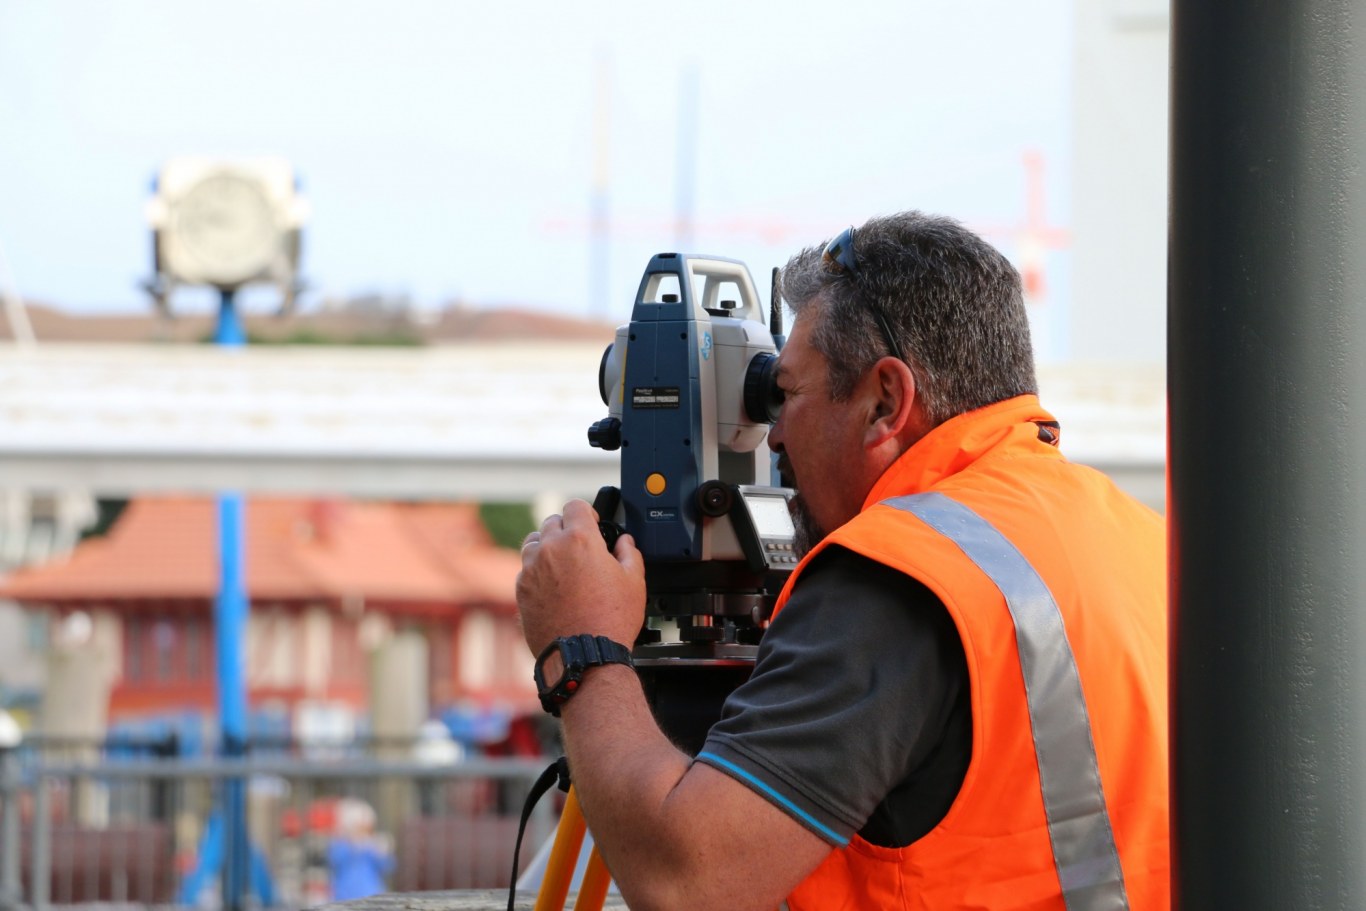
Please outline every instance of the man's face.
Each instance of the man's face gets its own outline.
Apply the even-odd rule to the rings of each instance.
[[[785,485],[797,490],[793,503],[793,516],[797,529],[797,548],[804,554],[828,533],[854,517],[862,506],[867,490],[862,422],[849,402],[834,403],[829,394],[827,360],[810,345],[810,324],[816,316],[808,313],[797,320],[778,360],[778,383],[786,396],[778,418],[769,433],[769,445],[779,456],[779,467]]]

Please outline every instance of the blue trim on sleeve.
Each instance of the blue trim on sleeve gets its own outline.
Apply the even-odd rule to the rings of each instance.
[[[842,847],[848,845],[849,839],[841,836],[795,804],[772,787],[743,768],[708,751],[703,751],[696,757],[719,766],[753,786],[778,804],[789,813],[816,831],[828,840],[836,843]]]

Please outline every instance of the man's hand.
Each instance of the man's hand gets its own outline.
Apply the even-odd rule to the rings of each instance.
[[[621,891],[633,908],[679,908],[772,909],[830,852],[830,846],[757,792],[707,765],[694,764],[659,731],[634,671],[616,664],[594,669],[591,682],[562,707],[564,739],[582,809]],[[525,638],[534,654],[556,637],[588,633],[631,645],[642,624],[646,594],[643,557],[629,536],[622,536],[609,554],[597,526],[598,516],[587,502],[576,500],[566,503],[563,516],[551,516],[524,542],[517,594]]]
[[[621,536],[612,553],[606,549],[594,509],[584,500],[571,500],[565,505],[563,515],[550,515],[538,530],[527,536],[522,548],[523,568],[517,579],[516,593],[525,639],[533,654],[538,654],[555,637],[582,634],[602,635],[630,647],[642,625],[646,595],[643,558],[629,534]]]

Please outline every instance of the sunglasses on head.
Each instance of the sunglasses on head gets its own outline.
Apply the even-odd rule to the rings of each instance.
[[[830,241],[823,254],[822,261],[834,273],[848,276],[857,284],[857,264],[854,252],[855,228],[851,226]],[[865,303],[873,315],[891,355],[899,360],[904,360],[900,349],[881,309],[873,303],[865,299]]]

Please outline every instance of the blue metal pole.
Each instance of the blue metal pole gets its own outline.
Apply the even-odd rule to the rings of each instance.
[[[245,639],[249,607],[245,581],[244,541],[244,500],[241,492],[222,492],[217,501],[219,544],[219,587],[215,605],[215,633],[222,756],[234,758],[244,756],[247,732],[247,703],[243,644]],[[223,906],[230,911],[243,909],[248,882],[249,845],[246,821],[245,782],[241,779],[225,779],[221,798],[221,812],[225,830],[222,876]],[[222,347],[238,347],[246,344],[245,332],[235,309],[233,290],[222,290],[215,342]]]

